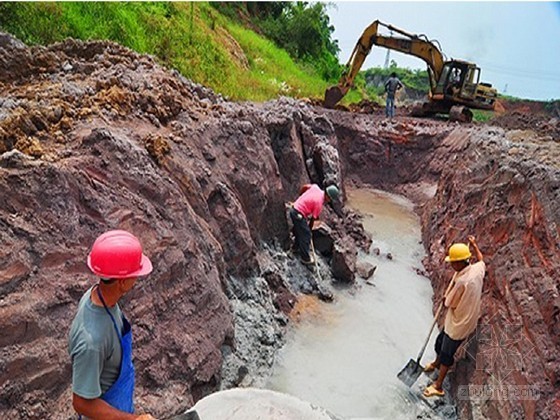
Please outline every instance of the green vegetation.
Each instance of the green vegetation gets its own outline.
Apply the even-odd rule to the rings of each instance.
[[[367,93],[371,96],[378,96],[384,94],[384,82],[390,77],[391,73],[395,72],[397,76],[406,87],[407,89],[412,90],[420,94],[427,94],[429,90],[429,80],[427,70],[413,70],[406,68],[398,68],[395,62],[391,60],[391,65],[387,68],[381,68],[377,67],[368,69],[364,73]]]
[[[289,55],[299,63],[303,63],[315,69],[323,79],[335,81],[340,77],[340,68],[337,57],[339,50],[337,41],[332,40],[333,26],[329,24],[329,19],[327,13],[328,4],[324,3],[292,2],[212,2],[213,6],[232,19],[246,26],[250,26],[267,38],[271,40],[279,47],[287,51]]]
[[[273,42],[244,26],[240,20],[221,13],[211,4],[203,2],[57,2],[53,3],[0,3],[0,29],[9,32],[28,44],[50,44],[67,38],[112,40],[141,53],[150,53],[167,66],[179,70],[185,77],[209,87],[233,99],[246,100],[264,100],[283,95],[322,98],[325,89],[331,82],[326,81],[322,64],[307,52],[295,59]],[[297,9],[306,17],[325,18],[325,14],[307,14],[308,5],[300,4]]]
[[[547,112],[560,116],[560,100],[551,100],[547,102],[546,103],[544,107]]]
[[[473,121],[482,123],[491,120],[494,116],[495,115],[493,111],[487,110],[482,110],[472,109],[473,117]]]

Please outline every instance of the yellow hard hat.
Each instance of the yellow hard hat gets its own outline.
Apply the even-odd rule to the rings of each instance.
[[[450,262],[463,261],[468,259],[472,256],[468,245],[461,243],[455,243],[450,247],[448,255],[445,259],[446,262]]]

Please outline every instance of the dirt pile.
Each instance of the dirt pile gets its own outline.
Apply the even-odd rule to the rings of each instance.
[[[551,103],[546,103],[535,101],[525,101],[521,100],[509,101],[501,100],[496,103],[496,116],[489,121],[489,125],[498,126],[510,130],[532,131],[542,137],[549,137],[555,141],[560,142],[560,106],[558,101]]]
[[[184,409],[222,384],[254,383],[269,370],[276,350],[281,345],[286,315],[302,292],[328,297],[330,280],[318,285],[311,273],[283,251],[289,245],[284,203],[295,198],[301,184],[310,182],[343,184],[334,131],[328,120],[295,101],[281,100],[262,105],[229,103],[211,91],[157,65],[153,59],[108,42],[83,43],[70,40],[53,46],[28,48],[6,35],[0,36],[0,216],[2,249],[0,261],[0,324],[4,330],[0,344],[0,416],[4,418],[68,418],[70,414],[70,365],[66,350],[66,336],[80,296],[94,282],[85,265],[85,256],[97,234],[117,226],[136,233],[156,267],[151,277],[141,281],[121,305],[134,324],[137,377],[137,407],[161,416]],[[358,247],[368,244],[362,229],[338,216],[350,216],[344,208],[325,209],[325,221],[333,228],[338,266],[332,270],[352,275]],[[325,280],[331,270],[322,262]]]

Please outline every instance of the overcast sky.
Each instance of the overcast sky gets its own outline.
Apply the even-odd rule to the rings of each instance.
[[[339,60],[346,64],[357,41],[367,26],[376,19],[412,33],[425,34],[430,38],[438,40],[447,57],[472,61],[481,67],[481,81],[492,83],[501,93],[524,98],[544,100],[560,99],[560,2],[407,2],[401,1],[385,2],[335,1],[328,11],[331,23],[336,28],[333,37],[338,40],[340,49]],[[400,53],[391,50],[390,57],[401,67],[426,69],[426,65],[421,59]],[[362,68],[383,66],[387,50],[383,48],[374,46]]]

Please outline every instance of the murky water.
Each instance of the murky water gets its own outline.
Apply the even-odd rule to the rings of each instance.
[[[279,356],[269,388],[294,395],[347,418],[360,418],[407,419],[416,418],[417,412],[426,410],[418,406],[418,401],[396,377],[409,359],[416,357],[430,327],[432,319],[431,299],[432,290],[428,279],[417,274],[414,268],[420,268],[424,252],[420,239],[420,226],[411,204],[403,198],[374,190],[355,190],[350,192],[348,205],[363,215],[364,227],[373,235],[372,249],[379,248],[380,255],[371,254],[364,258],[377,266],[371,286],[360,280],[361,290],[354,292],[346,289],[339,292],[335,303],[318,303],[320,310],[302,317]],[[433,337],[423,358],[423,362],[433,359]],[[387,253],[392,254],[393,260],[387,258]]]

